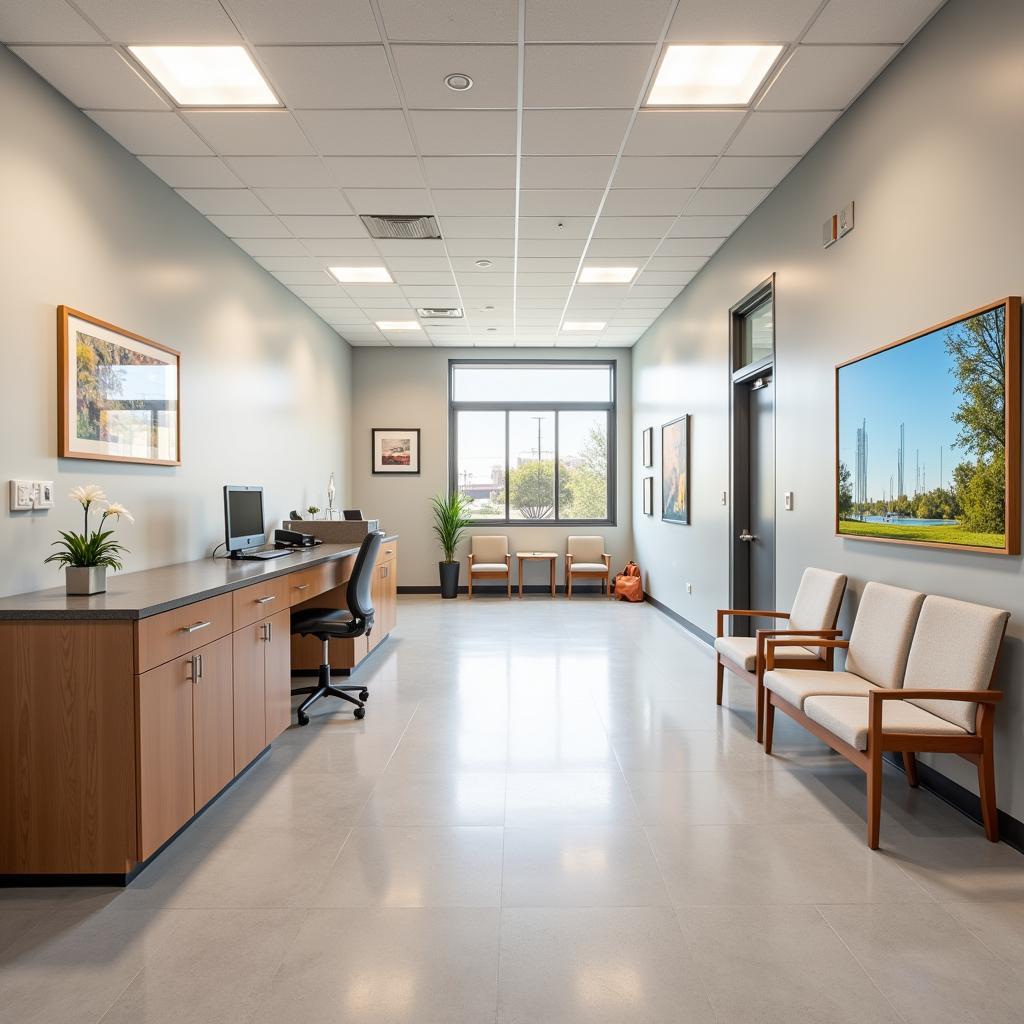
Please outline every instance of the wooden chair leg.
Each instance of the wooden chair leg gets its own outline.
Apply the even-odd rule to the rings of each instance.
[[[720,706],[723,700],[724,682],[724,665],[721,660],[720,656],[716,655],[716,704]]]
[[[994,760],[992,743],[990,739],[985,744],[982,754],[978,757],[978,778],[981,807],[986,838],[992,842],[998,842],[999,837],[998,816],[995,794]]]
[[[902,756],[903,762],[908,785],[913,788],[917,788],[919,784],[916,760],[915,754],[910,751],[903,751]]]
[[[764,717],[765,691],[763,678],[759,675],[755,682],[755,701],[756,705],[755,714],[755,736],[756,740],[759,744],[763,742],[764,728]]]
[[[877,849],[879,845],[880,822],[882,783],[882,766],[881,751],[877,747],[870,753],[870,761],[867,774],[867,836],[869,849]]]
[[[512,589],[511,572],[509,572],[507,580],[507,596],[510,601],[512,594]]]
[[[568,572],[567,585],[567,599],[572,599],[572,574]]]
[[[766,755],[771,755],[772,751],[773,735],[775,712],[775,705],[771,702],[770,695],[766,692],[764,726],[764,747]]]
[[[473,594],[473,574],[471,570],[468,575],[468,598],[472,600]]]

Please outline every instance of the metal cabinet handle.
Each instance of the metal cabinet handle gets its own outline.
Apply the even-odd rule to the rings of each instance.
[[[180,631],[187,634],[191,634],[206,628],[210,626],[213,623],[210,621],[201,621],[185,626],[180,628]]]
[[[189,665],[190,672],[187,677],[193,684],[197,684],[199,680],[199,664],[197,655],[193,655],[189,657],[187,664]]]
[[[202,680],[203,676],[203,658],[202,654],[198,654],[194,657],[196,657],[198,669],[198,679]]]
[[[295,589],[299,591],[303,591],[309,588],[310,584],[301,584],[299,585],[295,585]]]
[[[262,605],[272,602],[276,599],[276,595],[269,595],[256,599],[256,603]]]
[[[266,622],[267,630],[267,641],[272,643],[272,622]]]

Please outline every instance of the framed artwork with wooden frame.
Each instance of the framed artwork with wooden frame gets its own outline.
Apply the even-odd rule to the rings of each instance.
[[[653,427],[648,427],[642,431],[642,467],[649,468],[653,466]]]
[[[180,352],[62,304],[57,310],[58,342],[58,441],[60,457],[172,466],[181,465]]]
[[[663,425],[662,430],[662,520],[689,526],[689,466],[688,433],[689,415],[684,415]]]
[[[835,533],[843,538],[1010,555],[1020,555],[1021,479],[1020,448],[1021,412],[1021,298],[1013,296],[971,311],[835,366]]]
[[[372,473],[376,475],[416,475],[420,473],[420,428],[371,428],[372,448]]]

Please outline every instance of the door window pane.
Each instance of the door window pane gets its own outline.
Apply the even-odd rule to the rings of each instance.
[[[490,412],[460,411],[457,416],[457,484],[459,491],[468,497],[472,503],[468,514],[475,519],[505,519],[505,472],[506,458],[505,415],[503,411]]]
[[[555,461],[554,414],[550,411],[532,412],[509,412],[509,517],[514,520],[542,520],[555,518]]]
[[[602,411],[584,412],[559,412],[558,417],[559,445],[559,519],[603,520],[608,518],[608,414]]]
[[[745,366],[770,358],[773,354],[773,302],[770,297],[743,316],[742,347],[740,365]]]

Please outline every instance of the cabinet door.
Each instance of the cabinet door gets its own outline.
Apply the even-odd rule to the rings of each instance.
[[[371,588],[371,600],[375,611],[374,624],[368,640],[368,648],[372,650],[387,633],[386,584],[386,565],[378,563],[374,567]]]
[[[266,747],[265,674],[266,620],[248,625],[232,634],[233,650],[234,769],[236,774],[246,767]]]
[[[388,624],[387,633],[393,631],[397,624],[397,559],[387,562],[386,591],[386,599],[388,611]]]
[[[266,716],[265,737],[268,744],[289,727],[291,715],[291,660],[290,611],[284,610],[269,618],[269,638],[265,645],[265,706]]]
[[[138,676],[139,756],[139,835],[140,859],[146,859],[195,814],[193,761],[193,663],[192,655],[176,659]]]
[[[198,672],[193,691],[194,775],[195,807],[198,812],[234,778],[234,746],[232,641],[230,635],[225,637],[196,651]]]

